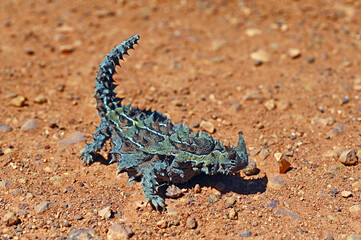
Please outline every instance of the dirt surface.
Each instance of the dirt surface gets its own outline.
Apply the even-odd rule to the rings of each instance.
[[[342,152],[354,149],[360,158],[361,146],[361,2],[348,0],[258,1],[126,1],[22,1],[2,0],[0,4],[0,126],[0,218],[0,239],[72,239],[84,229],[88,229],[88,236],[83,232],[83,240],[92,235],[96,239],[117,239],[114,234],[118,232],[134,239],[236,239],[244,237],[251,239],[361,239],[361,164],[343,165],[339,159]],[[135,34],[141,34],[140,43],[118,70],[116,78],[118,95],[136,106],[155,109],[166,114],[176,123],[183,122],[197,131],[202,120],[215,128],[214,136],[232,144],[236,143],[239,130],[243,133],[248,148],[260,171],[251,177],[241,173],[236,176],[199,176],[181,187],[184,196],[175,199],[166,198],[167,210],[159,212],[146,205],[139,183],[127,184],[128,177],[124,174],[116,175],[116,164],[95,163],[90,166],[84,166],[78,156],[91,137],[100,120],[95,108],[94,89],[95,71],[103,58],[114,46]],[[291,163],[291,168],[280,175],[275,155]],[[107,153],[105,148],[101,153],[106,159]]]

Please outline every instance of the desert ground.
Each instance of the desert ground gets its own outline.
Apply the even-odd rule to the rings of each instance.
[[[169,1],[113,0],[107,1],[1,0],[0,9],[0,239],[292,239],[361,239],[361,92],[361,1],[343,0],[293,0],[265,1],[185,0]],[[255,161],[258,169],[250,176],[241,171],[233,175],[197,176],[187,183],[175,186],[164,184],[158,188],[163,195],[169,190],[180,191],[180,197],[165,197],[166,208],[162,211],[155,210],[145,201],[139,181],[128,183],[127,173],[116,174],[117,164],[107,164],[108,144],[99,152],[102,160],[86,166],[79,157],[100,122],[96,109],[94,78],[100,62],[111,49],[134,34],[140,34],[140,41],[116,70],[117,94],[133,106],[162,112],[176,123],[182,122],[194,131],[203,130],[227,144],[236,145],[239,131],[243,133],[251,159]]]

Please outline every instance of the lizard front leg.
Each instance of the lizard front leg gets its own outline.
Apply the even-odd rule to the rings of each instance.
[[[165,162],[156,162],[156,163],[145,166],[142,170],[142,178],[141,183],[143,192],[148,204],[150,202],[157,210],[164,207],[165,206],[164,201],[164,199],[159,196],[158,193],[157,188],[158,184],[157,179],[157,175],[164,175],[167,165]]]
[[[93,142],[87,144],[85,148],[81,154],[80,153],[80,157],[83,157],[83,163],[85,163],[88,165],[93,162],[93,154],[99,151],[103,147],[105,143],[110,137],[110,132],[108,124],[105,119],[102,118],[102,121],[99,127],[96,128],[96,132],[93,135]]]

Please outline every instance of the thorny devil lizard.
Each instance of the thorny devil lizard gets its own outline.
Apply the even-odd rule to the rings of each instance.
[[[97,72],[95,97],[97,101],[97,109],[102,121],[93,136],[93,142],[87,144],[81,155],[85,164],[90,164],[93,160],[94,154],[100,150],[109,138],[111,148],[110,155],[110,163],[116,161],[118,165],[117,172],[127,172],[131,181],[136,178],[141,179],[141,184],[144,195],[148,203],[150,202],[156,209],[164,207],[164,199],[157,194],[157,187],[161,182],[178,183],[184,183],[199,173],[203,173],[211,175],[219,173],[224,174],[231,174],[245,168],[248,163],[248,155],[243,137],[239,132],[239,142],[236,147],[225,146],[219,141],[214,139],[203,131],[192,133],[190,129],[182,123],[174,125],[169,118],[158,112],[150,110],[144,110],[121,104],[123,98],[117,98],[114,90],[116,86],[112,76],[115,72],[115,68],[124,55],[128,55],[128,50],[132,49],[139,39],[138,34],[121,43],[108,54],[101,63]]]

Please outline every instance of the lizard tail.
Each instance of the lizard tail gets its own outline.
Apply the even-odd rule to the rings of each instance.
[[[134,49],[133,47],[141,37],[139,35],[135,35],[130,38],[116,46],[102,61],[97,72],[96,81],[96,88],[95,97],[97,101],[97,108],[98,112],[101,117],[105,117],[108,111],[116,108],[121,106],[122,98],[116,98],[116,94],[114,90],[116,86],[114,83],[113,76],[116,72],[115,69],[116,65],[119,65],[119,60],[123,60],[123,56],[128,54],[128,49]]]

